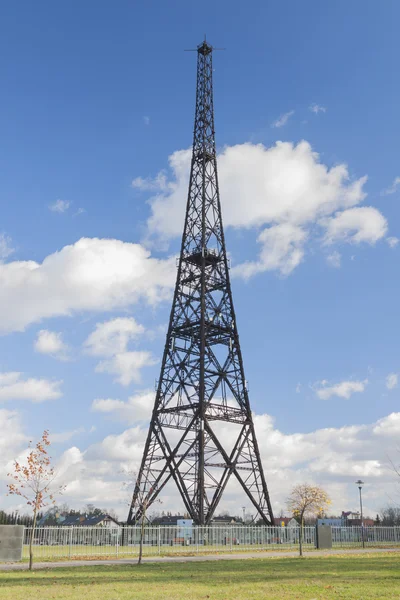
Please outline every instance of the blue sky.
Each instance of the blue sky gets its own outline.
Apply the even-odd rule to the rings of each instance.
[[[233,292],[252,405],[264,440],[263,457],[275,510],[282,506],[292,481],[313,480],[330,489],[337,510],[356,508],[355,479],[367,479],[366,500],[370,512],[376,512],[396,494],[385,456],[394,455],[400,424],[398,409],[398,259],[400,171],[397,148],[399,85],[397,73],[399,4],[395,1],[354,3],[224,1],[195,3],[181,1],[137,3],[121,1],[115,5],[105,2],[56,4],[9,3],[0,8],[0,61],[3,92],[0,99],[0,195],[2,206],[0,321],[0,409],[3,429],[11,435],[4,442],[1,493],[10,462],[46,427],[55,435],[53,453],[63,477],[71,483],[65,498],[76,507],[90,500],[123,512],[119,481],[121,468],[136,466],[147,427],[145,410],[158,373],[173,284],[175,255],[179,245],[194,112],[195,54],[182,52],[201,43],[205,33],[212,44],[226,49],[213,55],[217,144],[220,152],[221,196],[228,248],[232,260]],[[233,511],[241,504],[232,496],[226,506]],[[103,324],[97,337],[90,338],[98,324]]]

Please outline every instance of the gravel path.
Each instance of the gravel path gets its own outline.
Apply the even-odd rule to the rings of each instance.
[[[143,563],[196,562],[227,560],[239,560],[259,558],[297,557],[299,552],[293,551],[278,551],[280,552],[269,551],[263,552],[256,552],[217,554],[190,556],[143,557]],[[129,559],[85,560],[78,560],[34,563],[34,570],[42,569],[89,566],[122,565],[133,565],[137,563],[137,558],[131,558]],[[305,552],[305,556],[313,557],[324,556],[330,556],[348,554],[394,553],[400,552],[400,548],[380,549],[363,549],[337,549],[326,551],[319,551]],[[2,563],[0,566],[0,571],[11,571],[26,570],[28,566],[27,563]]]

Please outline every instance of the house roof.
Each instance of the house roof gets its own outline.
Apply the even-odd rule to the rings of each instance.
[[[282,526],[282,523],[284,523],[284,526],[287,526],[291,521],[296,520],[292,517],[275,517],[274,520],[274,525],[277,526]]]

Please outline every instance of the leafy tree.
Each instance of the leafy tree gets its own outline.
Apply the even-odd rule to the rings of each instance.
[[[14,461],[14,472],[7,475],[13,480],[8,485],[8,494],[20,496],[26,500],[27,505],[31,507],[33,511],[33,516],[31,534],[29,544],[29,570],[32,570],[33,560],[33,544],[35,533],[37,520],[40,510],[47,505],[55,503],[54,497],[55,493],[62,493],[64,486],[54,487],[55,474],[54,469],[51,465],[51,460],[47,450],[50,445],[49,437],[49,433],[46,429],[42,435],[41,439],[32,448],[32,442],[28,445],[31,449],[28,455],[25,464]]]
[[[331,502],[329,496],[322,488],[305,483],[305,484],[296,485],[293,489],[287,501],[287,509],[292,512],[293,516],[298,519],[300,524],[299,537],[299,550],[300,556],[303,556],[303,529],[304,517],[318,514],[326,510],[326,509]]]
[[[386,526],[400,526],[400,507],[389,506],[381,510],[380,516],[381,520],[381,525]]]

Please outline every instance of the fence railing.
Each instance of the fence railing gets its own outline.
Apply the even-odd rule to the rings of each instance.
[[[191,527],[175,526],[145,526],[143,540],[143,555],[187,554],[241,551],[245,550],[288,549],[293,548],[299,544],[299,528],[227,525],[210,527],[195,526]],[[36,528],[33,542],[36,558],[100,556],[128,557],[138,555],[141,531],[139,527],[85,527],[79,526],[65,527],[42,527]],[[315,527],[304,527],[304,547],[315,547]],[[24,538],[24,557],[28,552],[28,547],[32,533],[31,528],[26,528]]]
[[[143,555],[166,555],[265,550],[293,549],[299,545],[299,527],[280,527],[228,525],[207,527],[197,526],[190,527],[176,526],[145,526],[143,541]],[[36,528],[33,543],[36,558],[72,558],[90,556],[128,557],[138,555],[140,542],[140,527],[103,527],[99,526],[87,527],[78,526],[66,527],[44,527]],[[366,547],[383,547],[400,545],[400,527],[332,527],[333,548],[359,548],[363,542]],[[303,530],[303,542],[305,549],[316,548],[316,527],[307,525]],[[24,557],[28,556],[28,547],[32,533],[31,528],[26,528],[24,535]]]
[[[332,539],[333,547],[356,547],[363,544],[367,547],[384,547],[400,545],[400,527],[363,527],[357,526],[355,527],[332,527]]]

